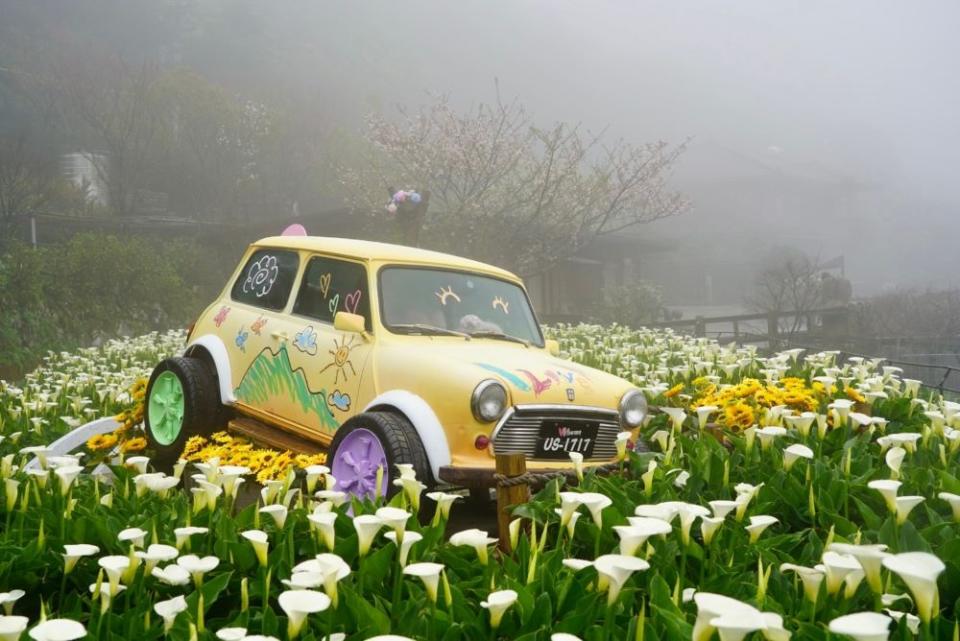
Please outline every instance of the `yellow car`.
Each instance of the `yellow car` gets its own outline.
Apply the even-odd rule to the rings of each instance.
[[[430,485],[445,483],[469,488],[492,485],[495,452],[523,452],[531,470],[570,467],[569,452],[580,452],[588,463],[615,460],[617,433],[636,430],[648,409],[643,394],[623,379],[558,358],[556,342],[544,338],[520,278],[502,269],[456,256],[402,246],[336,238],[284,235],[252,243],[223,292],[202,314],[190,331],[183,356],[162,361],[154,370],[147,389],[145,422],[149,439],[159,461],[171,462],[179,456],[189,435],[207,434],[224,421],[224,407],[260,433],[303,445],[301,451],[324,447],[339,489],[363,496],[374,493],[378,466],[386,471],[385,493],[398,463],[412,464],[418,478]]]

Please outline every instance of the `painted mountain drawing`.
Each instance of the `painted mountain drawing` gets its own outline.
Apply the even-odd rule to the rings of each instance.
[[[335,431],[339,425],[329,408],[326,401],[327,394],[325,388],[315,392],[309,389],[302,367],[293,371],[285,346],[281,346],[279,352],[273,352],[268,346],[262,350],[244,374],[235,392],[237,399],[255,406],[264,404],[273,399],[294,399],[306,413],[316,415],[320,422],[319,427],[326,431]]]

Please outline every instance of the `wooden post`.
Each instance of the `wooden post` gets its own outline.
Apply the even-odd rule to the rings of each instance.
[[[739,321],[735,320],[733,322],[733,326],[734,340],[739,343],[740,338],[739,325]]]
[[[777,312],[769,312],[767,317],[768,333],[768,342],[770,349],[778,349],[779,345],[779,340],[778,336],[779,332],[779,316]]]
[[[706,337],[706,324],[703,316],[695,316],[695,324],[694,335],[697,337]]]
[[[508,509],[512,506],[527,502],[529,498],[529,487],[525,484],[505,486],[497,485],[497,511],[499,546],[502,551],[510,553],[509,523],[511,519]],[[508,478],[521,476],[526,473],[525,457],[524,453],[498,453],[495,458],[496,464],[496,472]]]

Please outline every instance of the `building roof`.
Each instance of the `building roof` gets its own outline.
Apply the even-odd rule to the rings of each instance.
[[[331,237],[309,236],[272,236],[255,241],[254,245],[310,251],[314,251],[369,261],[392,263],[417,264],[477,271],[516,281],[521,280],[517,276],[506,270],[478,261],[440,252],[400,245],[370,241]]]

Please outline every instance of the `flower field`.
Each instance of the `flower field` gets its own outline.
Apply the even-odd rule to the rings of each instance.
[[[509,553],[500,553],[486,531],[447,531],[449,511],[469,509],[460,495],[426,491],[408,470],[397,470],[399,491],[388,504],[351,503],[319,461],[263,455],[222,435],[196,443],[170,474],[153,468],[137,432],[139,382],[158,360],[182,347],[182,333],[154,334],[72,354],[54,354],[21,384],[0,383],[0,639],[374,639],[484,640],[721,639],[959,639],[960,595],[960,404],[937,397],[878,361],[837,362],[835,353],[758,355],[758,351],[660,332],[580,325],[549,330],[573,360],[632,379],[655,408],[642,432],[651,452],[625,452],[621,473],[601,477],[587,470],[578,485],[560,488],[556,480],[514,511]],[[80,423],[113,414],[124,417],[114,440],[90,442],[80,458],[51,456],[43,447]],[[241,508],[235,505],[241,484],[262,480],[261,501]],[[109,463],[113,480],[89,474],[100,460]]]

